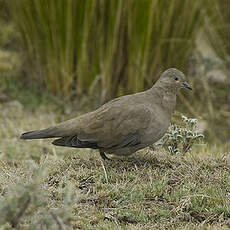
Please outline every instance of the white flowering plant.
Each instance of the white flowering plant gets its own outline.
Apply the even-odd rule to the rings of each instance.
[[[192,146],[197,143],[201,143],[204,138],[204,135],[198,130],[196,129],[197,125],[197,119],[191,118],[187,118],[186,116],[182,115],[181,114],[183,126],[174,124],[171,124],[167,132],[164,136],[156,145],[162,147],[168,151],[172,154],[176,154],[180,153],[184,154],[192,149]]]

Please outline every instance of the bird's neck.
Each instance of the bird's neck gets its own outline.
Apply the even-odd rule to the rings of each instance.
[[[154,85],[151,89],[152,93],[153,92],[157,92],[157,95],[159,98],[159,102],[166,112],[171,116],[174,111],[176,104],[176,91],[170,88],[164,86],[158,85]]]
[[[162,102],[162,104],[166,111],[167,109],[168,113],[169,111],[170,117],[174,111],[176,104],[176,95],[175,93],[167,92],[166,92],[163,97]]]

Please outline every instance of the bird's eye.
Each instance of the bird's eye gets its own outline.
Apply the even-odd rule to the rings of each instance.
[[[176,75],[174,78],[175,81],[178,81],[179,79]]]

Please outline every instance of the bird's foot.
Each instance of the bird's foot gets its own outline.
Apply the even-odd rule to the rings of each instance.
[[[108,160],[112,160],[106,156],[104,152],[100,151],[100,155],[101,157],[104,161]]]

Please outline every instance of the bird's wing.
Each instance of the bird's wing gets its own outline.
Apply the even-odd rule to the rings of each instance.
[[[141,133],[143,130],[147,128],[152,117],[150,110],[146,106],[140,105],[131,106],[127,105],[127,107],[119,106],[113,106],[103,107],[95,112],[91,113],[86,117],[83,116],[81,122],[77,121],[78,130],[75,135],[73,135],[55,140],[53,143],[56,145],[76,147],[103,148],[117,148],[117,149],[136,145],[140,143]],[[75,125],[73,123],[72,127]]]

